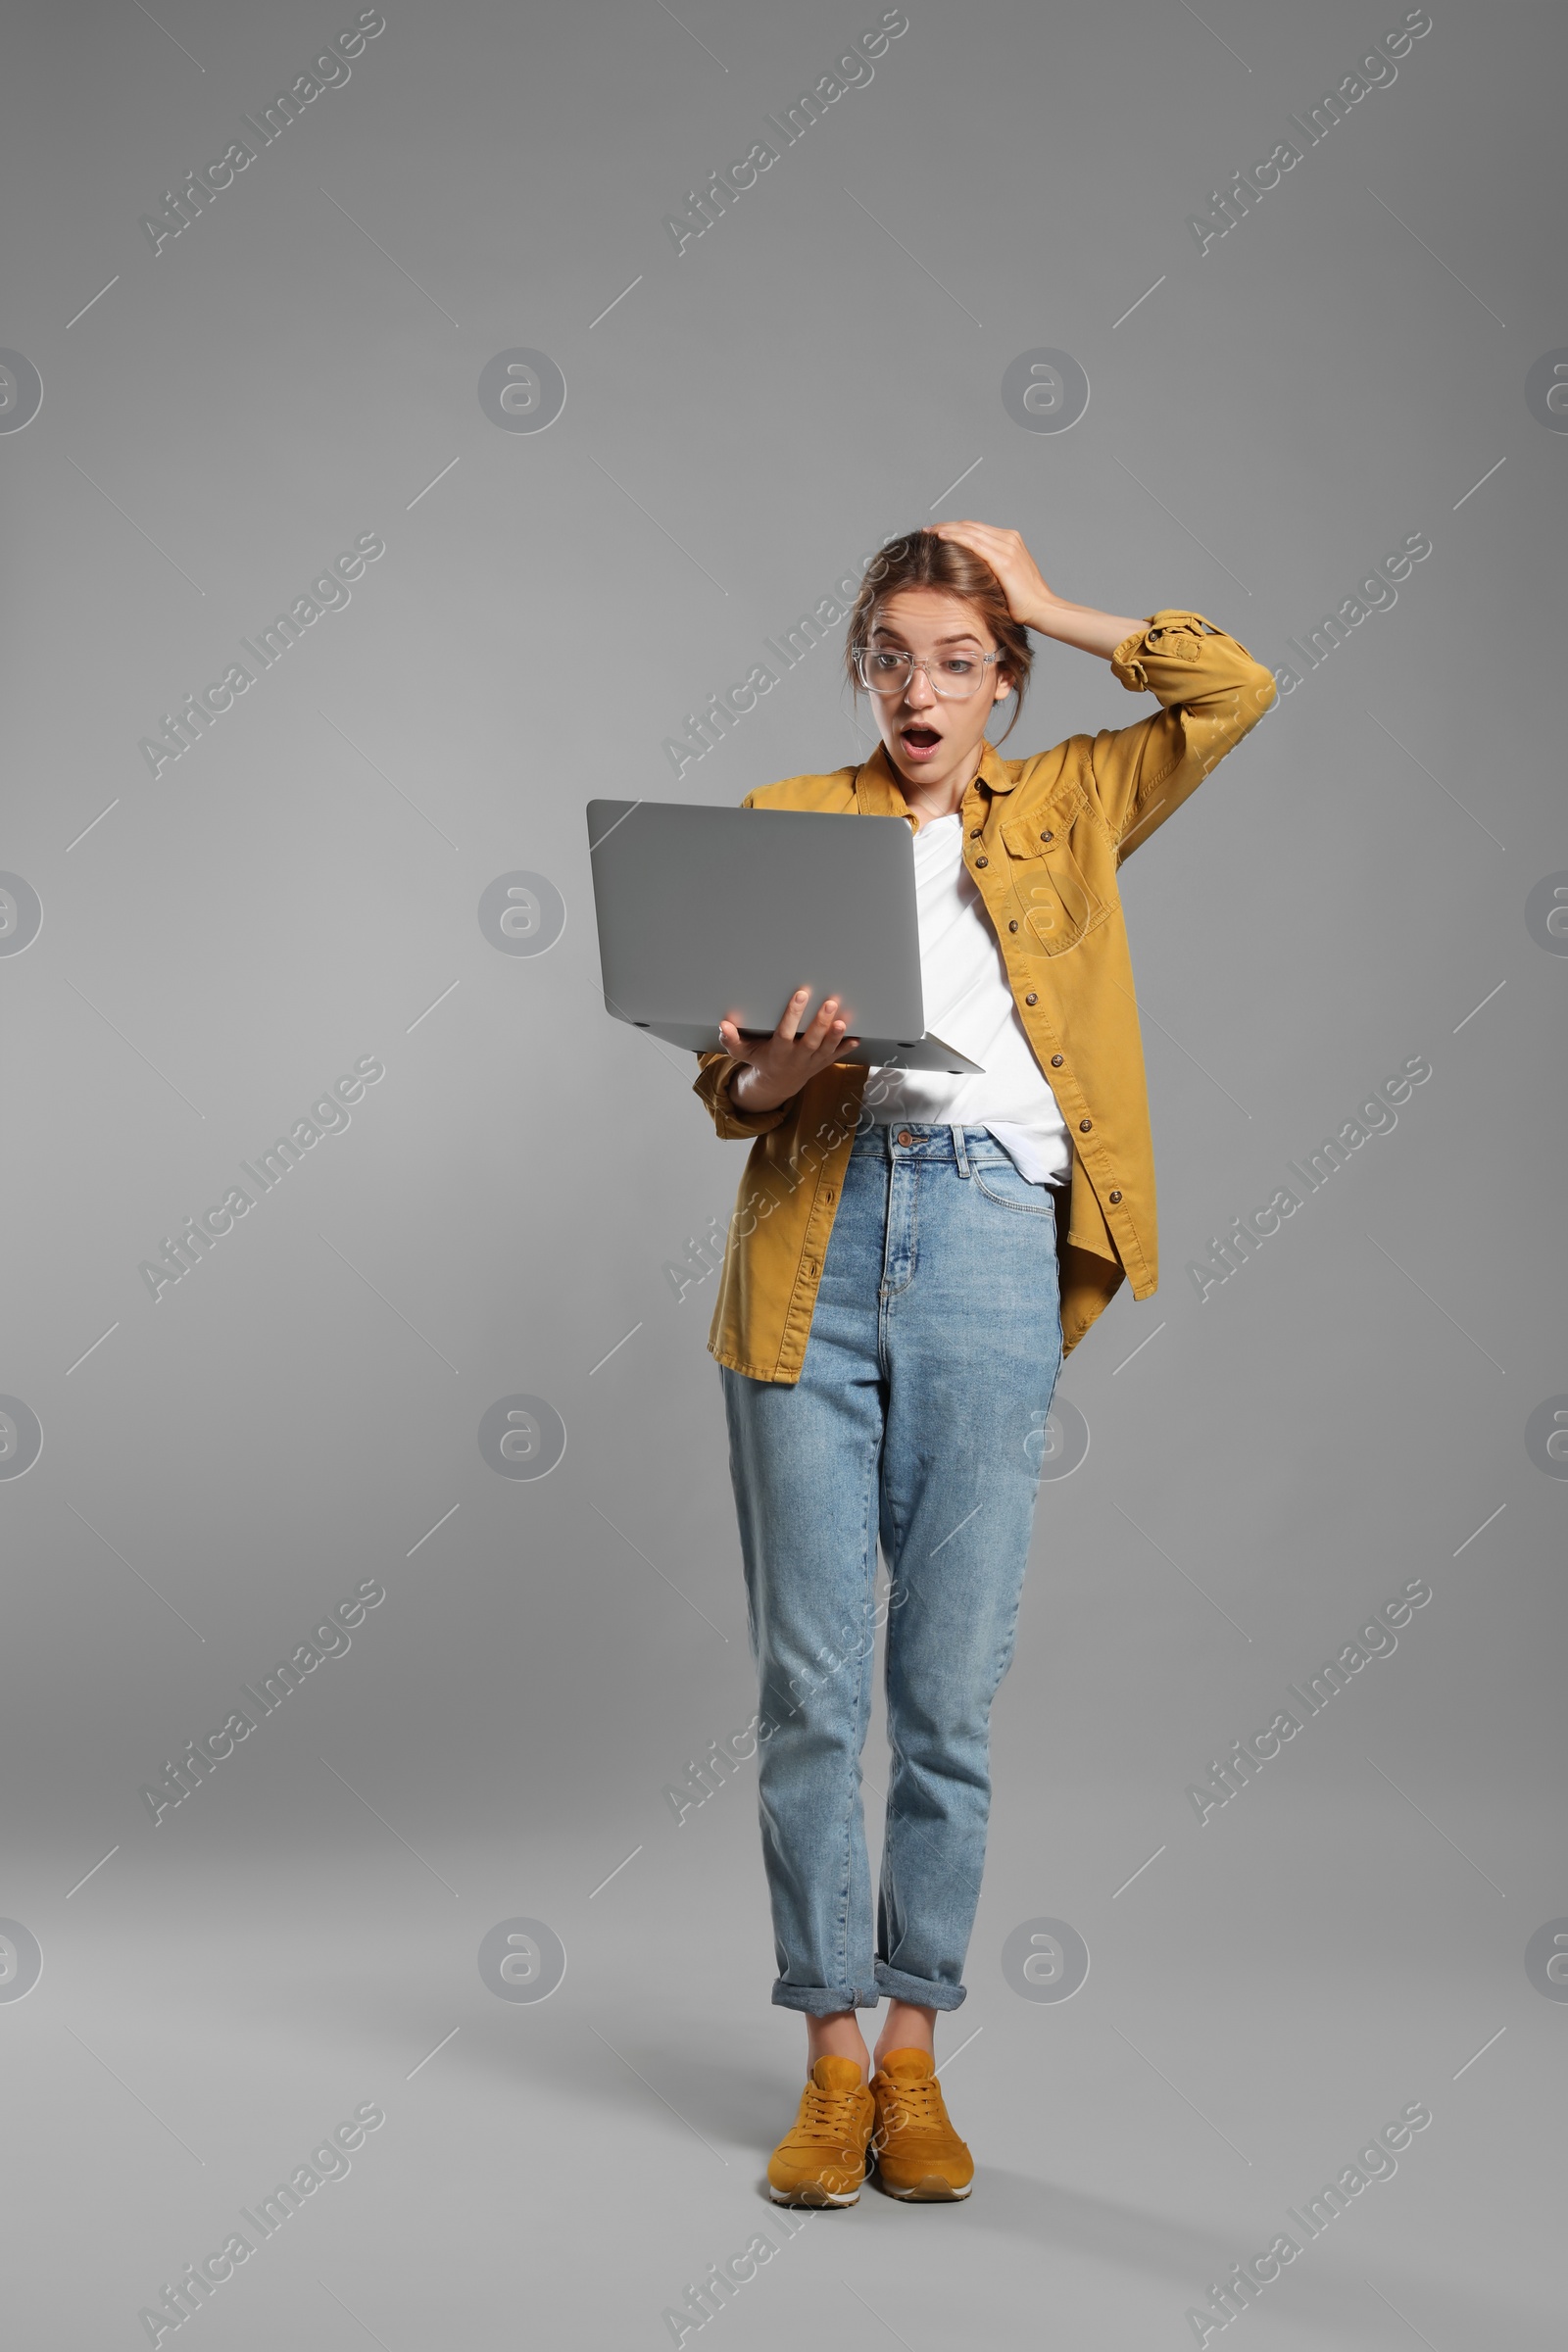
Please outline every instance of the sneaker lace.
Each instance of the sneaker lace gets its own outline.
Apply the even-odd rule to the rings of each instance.
[[[813,2082],[808,2084],[805,2108],[797,2128],[799,2135],[807,2139],[839,2142],[846,2141],[854,2135],[857,2118],[857,2094],[851,2091],[829,2092]]]
[[[885,2138],[908,2130],[933,2130],[942,2128],[946,2122],[939,2081],[934,2078],[925,2078],[909,2082],[897,2082],[887,2102],[882,2133]]]

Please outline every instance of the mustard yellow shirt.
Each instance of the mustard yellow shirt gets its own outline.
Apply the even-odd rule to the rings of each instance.
[[[1277,699],[1273,676],[1240,643],[1196,612],[1162,608],[1113,651],[1110,668],[1128,690],[1157,695],[1161,710],[1122,729],[1073,736],[1047,753],[1009,762],[987,744],[961,805],[965,861],[998,939],[1024,1030],[1067,1122],[1074,1152],[1064,1222],[1059,1209],[1063,1350],[1071,1352],[1126,1278],[1140,1300],[1157,1289],[1155,1183],[1144,1062],[1132,970],[1116,877],[1121,861],[1178,808]],[[749,1114],[731,1105],[726,1086],[737,1059],[719,1052],[702,1054],[696,1088],[721,1137],[754,1139],[731,1220],[708,1347],[719,1363],[754,1378],[788,1384],[800,1379],[820,1275],[869,1073],[863,1065],[835,1063],[780,1107]],[[743,807],[912,817],[883,745],[861,766],[795,777],[749,793]]]

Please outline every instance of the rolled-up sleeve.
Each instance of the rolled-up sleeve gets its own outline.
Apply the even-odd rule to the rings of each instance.
[[[1091,774],[1101,812],[1123,859],[1176,809],[1229,751],[1237,745],[1278,698],[1273,676],[1241,643],[1194,612],[1163,608],[1114,649],[1109,666],[1129,691],[1155,693],[1162,707],[1158,713],[1120,730],[1102,730],[1094,740]]]
[[[728,1082],[732,1072],[745,1065],[739,1058],[717,1051],[699,1054],[700,1072],[693,1089],[710,1111],[717,1136],[723,1140],[754,1139],[783,1124],[792,1111],[795,1098],[767,1111],[748,1113],[736,1108],[729,1099]]]

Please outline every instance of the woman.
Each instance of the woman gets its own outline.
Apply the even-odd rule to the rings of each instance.
[[[977,1077],[873,1069],[838,1058],[857,1046],[831,998],[807,1022],[804,988],[764,1043],[720,1023],[725,1052],[703,1054],[697,1087],[721,1136],[756,1138],[730,1232],[710,1345],[721,1367],[759,1696],[760,1807],[778,1964],[772,2001],[806,2013],[808,2074],[797,2120],[768,2163],[770,2194],[781,2203],[852,2205],[874,2162],[878,2186],[904,2200],[967,2197],[974,2165],[948,2118],[934,2068],[934,2021],[960,2004],[988,1824],[990,1706],[1011,1657],[1049,1411],[1059,1364],[1128,1276],[1139,1299],[1156,1288],[1154,1184],[1141,1046],[1115,870],[1276,699],[1271,673],[1199,613],[1165,609],[1141,621],[1058,599],[1016,532],[963,520],[890,541],[868,569],[850,616],[845,659],[852,686],[867,693],[881,741],[869,761],[754,791],[746,807],[905,816],[912,827],[926,1027],[980,1066]],[[985,736],[993,707],[1028,687],[1032,631],[1101,657],[1128,689],[1156,694],[1162,709],[1126,729],[1076,735],[1042,756],[1004,762]],[[876,1626],[884,1621],[891,1763],[874,1940],[859,1788]],[[889,2002],[872,2064],[855,2013]],[[874,1597],[877,1535],[891,1576],[885,1604]]]

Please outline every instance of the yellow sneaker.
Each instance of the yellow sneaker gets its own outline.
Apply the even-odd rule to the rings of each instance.
[[[868,2167],[868,2151],[876,2120],[876,2105],[856,2061],[825,2055],[816,2061],[803,2092],[796,2124],[774,2150],[766,2170],[771,2199],[784,2205],[846,2206],[856,2203]]]
[[[970,2196],[974,2169],[970,2152],[950,2122],[930,2052],[911,2048],[888,2052],[870,2083],[877,2117],[873,2142],[877,2185],[887,2194],[907,2201],[953,2201]]]

